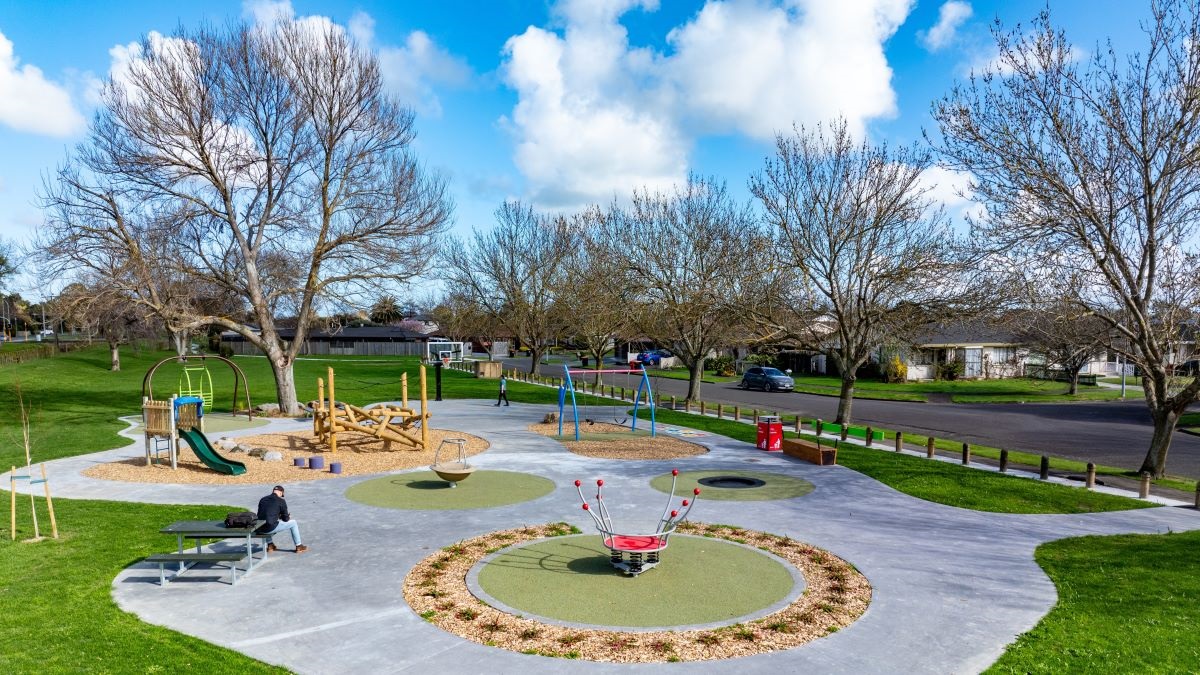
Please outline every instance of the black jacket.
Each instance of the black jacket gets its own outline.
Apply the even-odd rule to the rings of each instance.
[[[259,534],[269,532],[275,528],[281,520],[286,522],[291,520],[286,501],[272,492],[258,501],[257,519],[267,521],[255,531]]]

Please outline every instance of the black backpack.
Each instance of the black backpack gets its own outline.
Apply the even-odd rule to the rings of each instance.
[[[241,512],[232,512],[227,515],[224,522],[225,528],[238,528],[243,529],[251,526],[256,522],[257,518],[255,512],[243,511]]]

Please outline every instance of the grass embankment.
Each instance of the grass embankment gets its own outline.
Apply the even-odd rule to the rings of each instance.
[[[838,450],[838,463],[867,475],[911,496],[953,506],[991,512],[1016,513],[1084,513],[1150,507],[1152,503],[1089,491],[1085,489],[1019,478],[886,451],[843,445]],[[751,425],[665,410],[657,410],[657,421],[699,429],[751,443],[756,443],[756,429]],[[785,432],[786,437],[797,437],[793,432]],[[805,438],[816,438],[808,434],[801,434]]]
[[[174,550],[175,538],[157,533],[159,528],[179,519],[222,519],[227,512],[246,507],[188,506],[164,506],[114,502],[54,499],[61,538],[34,543],[11,542],[6,531],[0,541],[0,672],[19,673],[86,672],[142,672],[237,673],[287,672],[195,638],[140,621],[135,615],[121,611],[111,598],[111,581],[122,569],[146,555]],[[27,496],[18,499],[20,536],[32,536]],[[47,533],[49,523],[43,500],[39,500],[39,522]],[[158,569],[146,572],[157,580]],[[3,491],[3,502],[10,496]]]
[[[0,367],[0,467],[25,464],[14,384],[20,383],[26,405],[31,408],[31,443],[34,462],[119,447],[128,443],[116,433],[125,426],[116,417],[140,414],[142,378],[153,363],[173,354],[165,351],[122,351],[122,371],[110,372],[108,348],[98,347]],[[419,398],[418,357],[367,358],[327,357],[317,360],[299,360],[295,365],[295,380],[301,402],[317,398],[316,378],[325,376],[327,367],[336,367],[336,398],[358,405],[400,398],[400,373],[408,373],[410,400]],[[471,374],[443,369],[443,398],[496,398],[497,381],[476,379]],[[266,360],[262,358],[234,358],[247,377],[253,404],[275,402],[275,385]],[[233,373],[224,363],[208,362],[215,396],[214,407],[218,412],[232,409]],[[510,381],[507,394],[512,402],[557,403],[557,393],[552,389]],[[170,361],[158,370],[152,383],[154,397],[162,399],[177,391],[181,367]],[[428,369],[428,395],[432,401],[435,391],[433,369]]]
[[[1200,558],[1195,553],[1200,547],[1200,531],[1159,535],[1093,536],[1060,540],[1039,546],[1035,558],[1057,586],[1058,603],[1032,630],[1020,636],[987,672],[994,673],[1072,673],[1095,672],[1118,673],[1195,673],[1200,662],[1200,637],[1195,628],[1200,622]]]
[[[1179,427],[1196,434],[1200,434],[1200,411],[1187,413],[1181,416],[1178,425]]]

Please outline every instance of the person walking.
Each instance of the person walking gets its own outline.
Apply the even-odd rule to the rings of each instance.
[[[507,386],[507,378],[502,373],[502,375],[499,381],[499,391],[496,407],[500,406],[502,400],[505,406],[509,405],[506,388]]]
[[[293,539],[296,553],[303,553],[309,549],[302,543],[298,523],[291,519],[284,496],[285,491],[282,485],[275,485],[270,494],[259,500],[257,518],[266,522],[255,530],[255,534],[268,535],[273,535],[287,530]],[[267,551],[272,552],[277,550],[272,537],[268,536]]]

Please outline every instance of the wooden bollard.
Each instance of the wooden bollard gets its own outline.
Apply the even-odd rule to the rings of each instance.
[[[625,400],[626,396],[626,391],[625,387],[622,386],[620,389],[620,398],[621,400]]]
[[[1087,489],[1093,489],[1095,486],[1096,474],[1095,463],[1089,462],[1086,467],[1086,480],[1085,484]]]
[[[691,411],[691,399],[689,398],[685,398],[684,403],[684,409],[686,413],[690,413]]]
[[[823,423],[821,419],[816,419],[813,422],[814,432],[819,439],[822,433]]]
[[[1147,472],[1142,472],[1139,488],[1139,498],[1146,499],[1150,496],[1150,474]]]
[[[903,448],[903,437],[902,432],[897,431],[895,435],[895,452],[900,453]]]
[[[795,424],[794,431],[798,434],[802,432],[802,420],[801,415],[797,412],[795,419]]]
[[[759,421],[759,416],[760,418],[759,412],[756,408],[752,410],[753,420],[754,424],[757,425]]]
[[[1200,481],[1198,481],[1196,486],[1194,507],[1197,509],[1200,509]]]
[[[717,405],[717,409],[716,413],[717,419],[723,419],[723,404],[719,403]]]
[[[699,404],[700,406],[700,415],[702,416],[706,416],[706,402],[702,400],[701,400]]]
[[[1040,468],[1039,476],[1041,480],[1047,480],[1049,476],[1049,457],[1045,455],[1041,456]]]
[[[873,441],[873,435],[872,428],[868,426],[865,430],[865,443],[868,448],[872,447]]]
[[[734,421],[740,421],[741,417],[740,412],[740,406],[734,406],[733,414],[734,416]]]
[[[935,455],[935,438],[931,436],[927,438],[926,448],[927,458],[933,458]]]
[[[848,425],[842,423],[841,427],[840,436],[841,441],[846,441],[848,437],[848,433],[849,429]]]
[[[670,401],[670,406],[672,410],[676,410],[676,398],[675,396],[671,396]]]
[[[966,442],[962,442],[962,456],[961,463],[964,465],[969,465],[971,457],[970,445]]]
[[[1000,454],[999,472],[1003,473],[1007,472],[1009,459],[1009,451],[1006,449],[1001,449]]]

